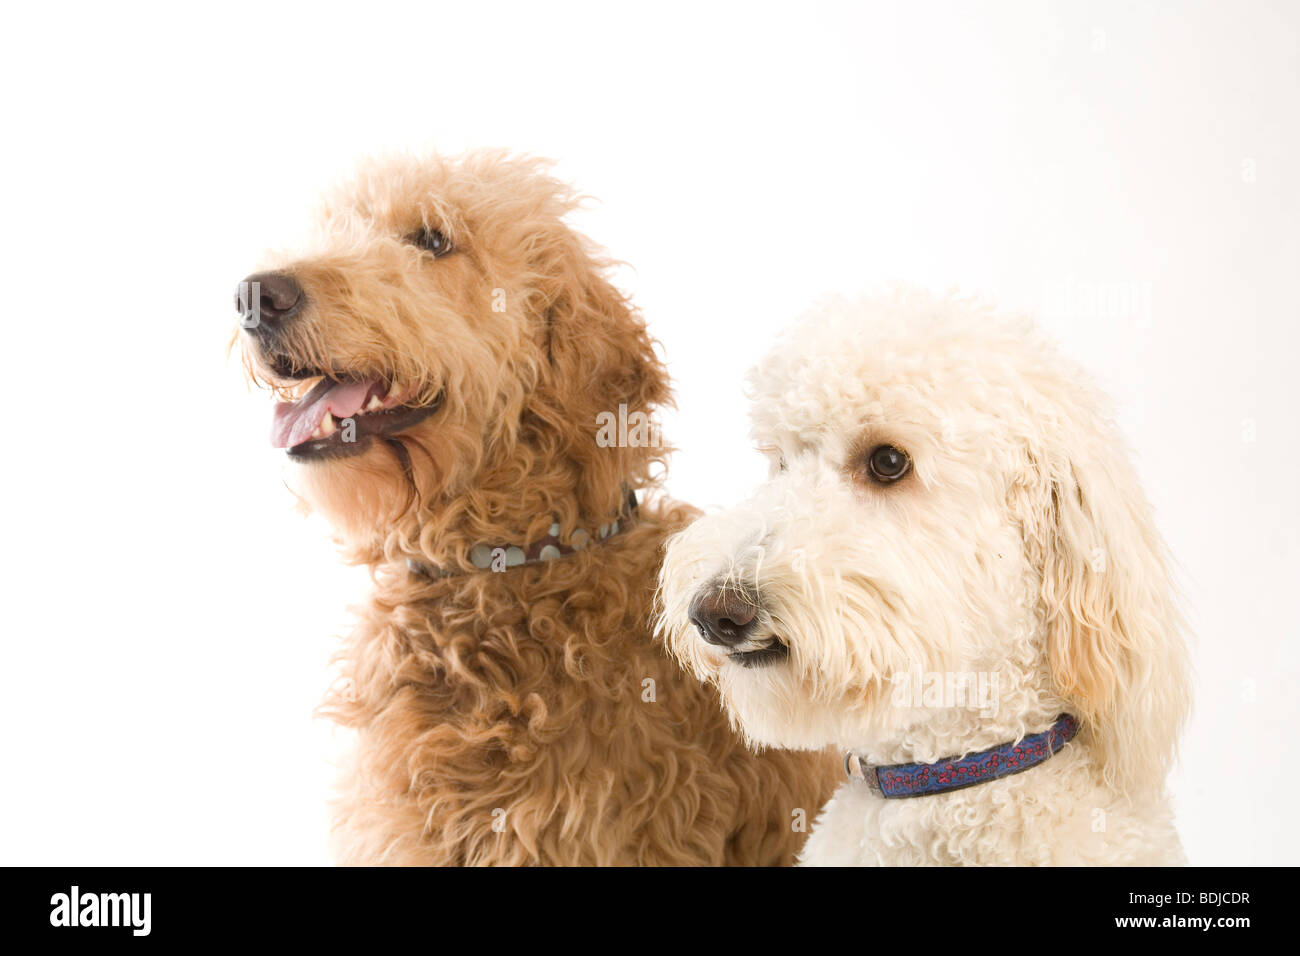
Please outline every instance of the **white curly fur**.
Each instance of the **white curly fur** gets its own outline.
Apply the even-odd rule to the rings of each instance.
[[[1186,650],[1162,544],[1104,398],[1023,319],[1004,316],[978,301],[901,288],[861,302],[834,301],[797,323],[750,375],[755,438],[772,460],[772,477],[746,504],[696,522],[671,541],[662,573],[660,630],[675,655],[695,674],[718,684],[733,722],[755,743],[790,748],[850,748],[872,763],[929,762],[994,746],[1046,729],[1062,711],[1081,718],[1081,734],[1048,762],[1023,773],[947,794],[886,801],[858,782],[845,782],[822,812],[800,860],[806,864],[1164,864],[1184,861],[1163,783],[1189,706]],[[776,638],[789,645],[788,659],[761,667],[743,667],[703,640],[687,618],[691,600],[703,588],[729,587],[751,596],[759,612],[747,650]],[[900,693],[936,676],[979,674],[994,694],[991,708],[948,696]],[[912,471],[895,484],[879,485],[864,471],[865,458],[880,444],[893,444],[911,456]]]

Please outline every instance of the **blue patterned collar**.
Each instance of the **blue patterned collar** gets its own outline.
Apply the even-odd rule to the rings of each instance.
[[[949,792],[1019,773],[1046,761],[1065,746],[1078,733],[1079,723],[1074,716],[1062,713],[1049,729],[1017,741],[960,757],[942,759],[933,763],[920,764],[872,765],[865,763],[852,751],[845,754],[845,771],[850,778],[864,781],[871,790],[886,798],[907,798]]]

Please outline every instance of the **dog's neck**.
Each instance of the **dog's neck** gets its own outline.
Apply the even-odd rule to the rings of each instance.
[[[934,761],[879,765],[869,763],[852,751],[846,752],[844,764],[847,777],[861,781],[884,799],[907,799],[957,791],[1028,771],[1050,759],[1074,739],[1079,727],[1078,719],[1064,712],[1046,730],[1017,737],[1002,744],[976,751],[956,754]]]
[[[639,508],[636,492],[624,483],[622,487],[623,504],[610,518],[589,529],[579,528],[564,536],[559,520],[552,516],[544,534],[530,536],[524,531],[513,538],[499,537],[470,544],[463,554],[440,562],[432,562],[421,556],[406,556],[406,566],[412,574],[435,580],[472,573],[486,572],[501,573],[520,567],[560,560],[597,546],[624,531],[636,520]]]
[[[1032,642],[1021,644],[1024,656],[970,663],[969,669],[934,672],[914,671],[894,676],[887,686],[888,700],[883,721],[871,732],[846,738],[844,748],[871,765],[924,764],[993,748],[1045,730],[1073,707],[1057,692],[1047,664]]]
[[[871,863],[895,865],[978,863],[999,865],[1074,864],[1121,861],[1161,866],[1182,861],[1162,789],[1134,793],[1119,787],[1102,772],[1091,725],[1083,723],[1071,740],[1047,740],[1045,750],[1051,754],[1014,774],[988,775],[968,786],[936,788],[916,787],[918,793],[890,798],[848,766],[842,784],[814,829],[803,855],[803,861],[837,865]],[[1034,735],[1050,730],[1070,707],[1053,689],[1047,667],[1010,667],[998,671],[1001,691],[995,709],[917,707],[902,713],[890,728],[864,735],[861,748],[846,748],[859,760],[870,765],[933,764],[1022,741],[1038,749]]]

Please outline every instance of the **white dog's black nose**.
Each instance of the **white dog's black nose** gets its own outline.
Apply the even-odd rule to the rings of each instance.
[[[732,588],[706,587],[697,593],[692,601],[688,612],[690,620],[699,630],[705,641],[712,644],[727,647],[736,646],[746,641],[757,617],[758,610],[756,602]]]

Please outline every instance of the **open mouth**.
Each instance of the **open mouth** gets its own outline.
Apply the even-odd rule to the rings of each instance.
[[[749,651],[728,653],[728,659],[745,667],[754,668],[775,664],[788,658],[790,652],[789,647],[778,639],[774,639],[767,646]]]
[[[272,446],[285,449],[290,457],[301,460],[345,457],[362,452],[373,438],[390,436],[410,428],[432,415],[441,405],[441,396],[430,405],[416,406],[404,404],[416,391],[380,377],[358,380],[342,380],[322,375],[314,385],[307,388],[291,400],[278,402],[275,407],[271,433]]]

